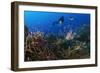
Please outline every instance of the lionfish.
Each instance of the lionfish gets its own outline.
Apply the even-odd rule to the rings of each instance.
[[[72,40],[73,38],[73,33],[71,29],[67,34],[66,37],[67,40]]]

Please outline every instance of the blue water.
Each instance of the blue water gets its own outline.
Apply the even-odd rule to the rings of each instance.
[[[57,35],[58,33],[62,33],[63,36],[63,33],[61,32],[65,32],[65,33],[69,31],[69,30],[73,30],[71,31],[75,32],[81,27],[85,24],[86,25],[90,25],[90,14],[78,13],[68,13],[54,12],[41,12],[37,11],[39,12],[35,11],[24,11],[24,22],[25,24],[28,28],[30,32],[34,32],[38,31],[46,33],[44,34],[49,33],[55,34]],[[60,23],[60,18],[63,17],[64,19],[62,23]],[[72,21],[71,19],[72,17]]]

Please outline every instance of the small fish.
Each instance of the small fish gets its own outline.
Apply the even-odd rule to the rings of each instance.
[[[75,19],[72,17],[67,18],[72,21],[73,20]]]

